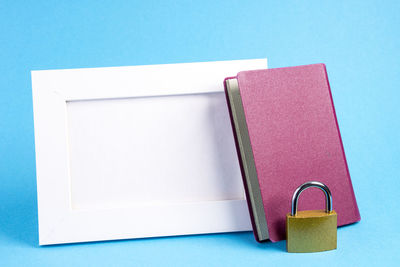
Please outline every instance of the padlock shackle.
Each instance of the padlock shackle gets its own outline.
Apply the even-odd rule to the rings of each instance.
[[[332,210],[332,198],[331,193],[328,187],[324,184],[320,182],[315,181],[311,181],[303,184],[296,189],[293,195],[292,200],[291,215],[294,216],[297,214],[298,200],[301,193],[305,190],[311,187],[315,187],[320,189],[324,192],[326,199],[326,212],[331,214]]]

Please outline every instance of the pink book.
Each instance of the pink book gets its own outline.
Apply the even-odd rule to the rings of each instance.
[[[328,81],[325,64],[315,64],[302,66],[263,70],[245,71],[238,73],[237,77],[225,79],[225,88],[246,194],[255,236],[259,242],[269,239],[273,242],[285,239],[285,216],[291,209],[291,198],[296,188],[305,182],[313,180],[326,184],[332,192],[333,208],[338,213],[338,227],[361,220],[352,186]],[[325,201],[323,193],[317,189],[310,189],[303,192],[299,200],[299,210],[324,209]]]

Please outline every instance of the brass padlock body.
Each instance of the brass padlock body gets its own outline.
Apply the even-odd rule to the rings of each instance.
[[[296,253],[317,252],[337,249],[337,214],[334,210],[328,213],[324,210],[306,210],[304,211],[298,211],[296,215],[287,214],[286,219],[286,225],[287,251]]]

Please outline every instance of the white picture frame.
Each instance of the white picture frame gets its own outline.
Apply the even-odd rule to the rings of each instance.
[[[252,230],[241,179],[223,88],[223,78],[236,75],[240,70],[267,69],[267,59],[120,67],[32,71],[32,81],[34,116],[39,230],[39,245],[121,239],[241,231]]]

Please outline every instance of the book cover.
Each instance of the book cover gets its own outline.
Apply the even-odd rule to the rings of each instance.
[[[299,185],[311,180],[319,181],[327,185],[332,193],[334,210],[338,213],[338,227],[359,221],[360,217],[347,164],[333,103],[325,65],[321,64],[309,65],[265,70],[243,71],[235,77],[225,79],[225,89],[247,199],[255,236],[258,242],[269,240],[273,242],[285,239],[285,214],[290,212],[292,194]],[[299,201],[299,210],[323,209],[325,204],[324,194],[317,189],[310,189],[303,193]]]

